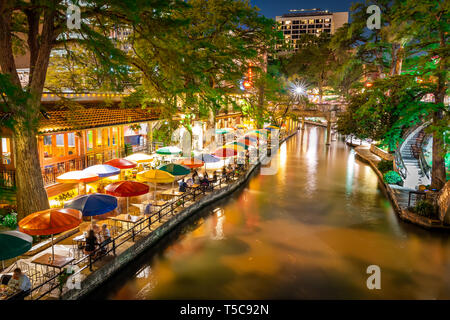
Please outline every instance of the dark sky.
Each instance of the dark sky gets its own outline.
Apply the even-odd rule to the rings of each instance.
[[[261,9],[262,14],[269,18],[275,18],[275,16],[284,14],[285,13],[289,13],[289,9],[306,9],[319,8],[324,10],[328,9],[330,11],[349,11],[350,6],[354,2],[361,2],[357,0],[250,0],[251,3]]]

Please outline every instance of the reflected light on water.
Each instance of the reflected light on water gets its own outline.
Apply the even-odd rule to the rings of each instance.
[[[288,141],[279,151],[280,170],[277,177],[255,175],[244,189],[237,191],[219,203],[203,209],[198,218],[179,228],[180,234],[175,234],[170,242],[149,255],[142,264],[152,269],[144,269],[140,266],[130,266],[121,271],[121,279],[112,279],[115,284],[95,293],[95,298],[104,297],[112,299],[419,299],[450,299],[450,237],[446,234],[434,234],[400,221],[389,202],[378,187],[377,175],[366,165],[355,159],[355,153],[341,141],[334,141],[327,153],[322,139],[325,129],[307,126],[302,141],[300,133]],[[372,264],[380,265],[382,275],[382,290],[368,290],[366,268]]]

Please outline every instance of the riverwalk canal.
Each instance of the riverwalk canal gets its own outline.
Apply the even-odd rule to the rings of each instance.
[[[339,138],[326,147],[326,132],[324,128],[309,125],[282,145],[273,160],[274,175],[262,175],[257,171],[245,185],[231,195],[202,209],[177,227],[171,233],[130,263],[89,295],[89,299],[313,299],[450,299],[450,246],[448,234],[432,232],[401,221],[380,188],[377,176],[370,167],[355,158],[355,151]],[[367,268],[371,265],[378,265],[381,271],[381,290],[367,289]]]

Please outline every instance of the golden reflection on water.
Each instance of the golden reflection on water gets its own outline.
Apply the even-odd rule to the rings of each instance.
[[[279,170],[276,176],[255,176],[246,189],[233,195],[224,205],[208,209],[211,213],[198,221],[197,227],[181,236],[137,272],[130,274],[126,283],[117,283],[117,289],[105,294],[112,299],[172,299],[189,298],[212,299],[249,299],[276,298],[307,299],[312,298],[355,299],[450,299],[450,253],[448,235],[436,235],[399,221],[388,201],[379,190],[377,176],[366,165],[356,160],[353,151],[340,141],[334,141],[327,149],[322,138],[325,129],[307,127],[304,134],[300,133],[281,147],[278,160]],[[368,290],[366,268],[373,263],[381,268],[381,290]]]

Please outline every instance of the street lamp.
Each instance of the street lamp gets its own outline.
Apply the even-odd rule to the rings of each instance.
[[[297,98],[301,96],[306,96],[307,94],[307,84],[301,81],[297,81],[292,83],[291,83],[289,89],[292,95]]]

